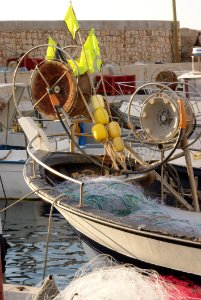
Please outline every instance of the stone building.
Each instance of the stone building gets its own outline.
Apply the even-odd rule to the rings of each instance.
[[[95,30],[95,33],[98,39],[101,52],[101,56],[104,64],[111,64],[120,65],[133,64],[137,62],[150,63],[160,62],[165,63],[169,63],[174,61],[173,54],[173,34],[171,21],[79,21],[80,27],[80,32],[83,42],[86,38],[92,26]],[[77,34],[75,41],[71,38],[64,21],[0,21],[0,66],[6,66],[7,59],[14,57],[18,57],[32,48],[40,44],[47,44],[50,34],[54,40],[62,47],[76,43],[80,46],[80,41]],[[191,61],[191,56],[192,48],[195,44],[199,34],[196,30],[186,29],[178,29],[178,38],[179,60],[184,61]],[[38,53],[39,56],[44,55],[44,53]]]
[[[154,62],[158,61],[165,62],[172,62],[173,58],[172,49],[172,22],[166,21],[80,21],[80,31],[83,42],[87,36],[92,26],[95,30],[95,33],[98,39],[101,52],[101,56],[104,64],[119,64],[117,65],[131,64],[137,62]],[[19,56],[31,48],[40,44],[46,44],[50,34],[61,47],[76,43],[72,39],[68,31],[64,21],[2,21],[0,24],[0,65],[5,65],[8,58],[15,56]],[[79,44],[78,34],[75,41]]]

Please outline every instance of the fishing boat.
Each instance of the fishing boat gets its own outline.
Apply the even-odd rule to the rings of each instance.
[[[24,164],[27,158],[26,145],[26,140],[25,136],[23,132],[20,128],[16,118],[16,109],[15,105],[13,101],[12,90],[12,83],[4,83],[0,85],[0,175],[0,198],[19,198],[31,191],[24,182],[22,174]],[[27,84],[17,83],[15,87],[16,93],[16,99],[17,103],[21,102],[21,108],[23,111],[22,99],[27,92]]]
[[[124,139],[118,122],[113,120],[107,96],[98,95],[89,74],[79,76],[74,74],[72,67],[72,57],[64,50],[54,45],[62,54],[61,58],[44,60],[33,70],[31,77],[31,95],[34,108],[47,118],[60,121],[64,130],[64,134],[47,135],[42,128],[38,129],[33,119],[20,113],[19,124],[23,129],[29,141],[27,149],[29,156],[25,164],[23,173],[26,183],[40,198],[49,203],[63,215],[78,236],[94,251],[109,254],[121,261],[128,261],[140,266],[163,270],[165,272],[172,271],[184,273],[193,276],[201,276],[200,262],[201,258],[201,225],[199,195],[198,185],[193,172],[190,148],[201,138],[198,124],[199,114],[198,104],[200,100],[197,90],[190,102],[185,92],[192,87],[187,83],[177,83],[178,89],[172,89],[170,85],[158,82],[145,84],[137,89],[130,97],[128,119],[129,139]],[[188,171],[189,183],[188,195],[175,174],[174,169],[170,168],[168,162],[183,155]],[[79,146],[78,137],[92,137],[97,143]],[[81,132],[79,124],[92,124],[91,133]],[[141,121],[136,124],[132,111],[137,109]],[[49,45],[39,45],[33,50],[46,49]],[[65,143],[69,139],[70,147],[58,147],[58,145]],[[18,69],[16,68],[13,81],[14,88]],[[148,150],[140,154],[140,145]],[[143,94],[144,89],[149,92]],[[165,172],[169,166],[169,173]],[[175,154],[178,149],[180,153]]]
[[[0,134],[1,141],[0,160],[1,177],[0,190],[0,198],[20,198],[28,195],[30,191],[24,183],[22,172],[27,157],[26,146],[26,139],[17,121],[17,116],[19,113],[14,106],[11,90],[12,84],[3,84],[1,90],[2,97],[6,98],[8,100],[3,100],[4,106],[1,112],[2,126],[3,130]],[[141,84],[137,81],[134,81],[135,76],[115,76],[115,86],[110,86],[111,82],[106,82],[107,78],[111,80],[111,76],[104,76],[104,84],[107,88],[110,95],[108,98],[111,112],[114,119],[117,118],[120,126],[124,128],[123,136],[130,138],[128,129],[128,107],[130,95]],[[32,80],[30,77],[30,72],[23,72],[23,76],[19,65],[19,73],[16,80],[16,88],[19,90],[23,85],[23,90],[16,97],[20,111],[26,115],[31,109],[33,115],[32,103],[30,101],[30,90],[29,85]],[[152,81],[160,81],[167,84],[174,83],[178,75],[181,75],[181,71],[176,71],[171,67],[167,67],[156,68],[152,75]],[[53,120],[46,120],[36,111],[34,111],[35,119],[37,126],[41,127],[48,133],[59,133],[61,130],[60,122],[56,122]],[[198,178],[200,171],[200,160],[201,158],[198,150],[197,150],[190,153],[195,174]],[[182,156],[171,162],[176,167],[178,172],[186,173],[185,161]],[[192,85],[198,88],[199,75],[196,71],[196,76],[192,76],[195,72],[191,73],[191,81],[195,79],[195,81]],[[92,143],[92,139],[87,137],[79,137],[80,141],[80,144],[87,139],[87,142]],[[139,111],[135,111],[135,122],[139,122]],[[200,149],[199,141],[193,144],[195,149]],[[143,148],[140,143],[140,152],[144,151],[146,154],[147,148]],[[149,93],[148,89],[140,90],[139,93]],[[33,192],[28,198],[38,198]],[[36,59],[35,64],[40,63],[43,59],[41,58],[40,60]],[[6,97],[4,96],[3,89],[8,90]],[[103,93],[103,84],[101,87],[97,87],[99,92],[99,88]],[[91,128],[91,124],[86,124],[83,126],[87,127]],[[111,90],[113,91],[112,93],[116,95],[111,97]],[[101,76],[97,76],[100,81],[101,83]],[[23,81],[25,84],[18,84]],[[196,90],[193,91],[194,95],[196,94]],[[193,65],[195,69],[195,63]],[[196,101],[197,106],[198,101]]]
[[[60,131],[60,125],[61,124],[44,120],[42,121],[39,114],[37,112],[33,112],[33,107],[30,100],[29,88],[29,84],[25,83],[19,83],[19,80],[15,85],[15,104],[13,99],[13,83],[4,83],[0,84],[0,199],[17,199],[27,195],[27,198],[38,198],[38,196],[31,191],[24,181],[23,176],[23,170],[25,162],[27,158],[27,153],[26,149],[27,143],[26,137],[17,120],[18,116],[18,112],[15,105],[16,103],[19,110],[25,114],[31,112],[34,118],[36,127],[42,127],[45,131],[54,133]]]

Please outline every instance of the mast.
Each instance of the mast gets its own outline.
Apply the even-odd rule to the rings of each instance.
[[[174,62],[179,62],[179,56],[178,39],[178,32],[177,21],[176,4],[176,0],[172,0],[173,17],[173,56]]]

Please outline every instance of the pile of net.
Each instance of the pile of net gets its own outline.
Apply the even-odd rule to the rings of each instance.
[[[161,276],[156,271],[150,270],[140,269],[128,264],[121,265],[116,262],[112,257],[104,255],[99,255],[88,263],[84,264],[82,268],[77,272],[73,280],[64,289],[64,287],[59,291],[52,275],[49,275],[42,284],[38,293],[33,296],[27,296],[25,300],[177,300],[196,300],[201,299],[201,286],[195,284],[191,282],[178,279],[173,276]]]
[[[183,236],[193,240],[201,240],[201,220],[200,215],[193,212],[186,211],[176,208],[166,206],[158,201],[158,199],[153,199],[145,195],[142,189],[139,185],[127,183],[113,178],[98,177],[100,178],[87,178],[83,179],[84,185],[84,204],[91,208],[104,212],[107,219],[107,212],[109,220],[112,213],[116,218],[116,220],[120,222],[138,229],[142,229],[167,234],[178,237]],[[80,191],[77,185],[68,181],[57,186],[60,192],[65,193],[67,196],[66,204],[79,204]]]
[[[70,285],[65,288],[54,300],[120,300],[161,300],[200,299],[188,297],[186,293],[181,293],[176,287],[162,279],[159,274],[154,271],[141,270],[130,265],[119,265],[112,260],[107,258],[104,256],[100,256],[83,267],[77,274],[75,278]]]

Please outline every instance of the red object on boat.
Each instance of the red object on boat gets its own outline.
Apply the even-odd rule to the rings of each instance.
[[[178,279],[173,276],[162,276],[164,281],[172,284],[172,290],[170,285],[170,296],[169,300],[173,300],[178,299],[178,295],[182,295],[182,299],[201,299],[201,285],[196,284],[192,282],[191,281]]]
[[[37,58],[25,57],[21,62],[19,67],[21,68],[24,67],[28,70],[30,70],[34,69],[36,65],[43,61],[45,59],[39,58]],[[7,59],[7,67],[11,61],[18,62],[20,59],[20,57],[15,57]]]
[[[135,79],[136,81],[135,75],[104,75],[103,78],[104,83],[106,92],[109,95],[127,94],[131,94],[135,92]],[[96,84],[100,84],[97,91],[98,94],[103,94],[104,96],[104,89],[101,80],[101,76],[96,76],[95,81]]]

